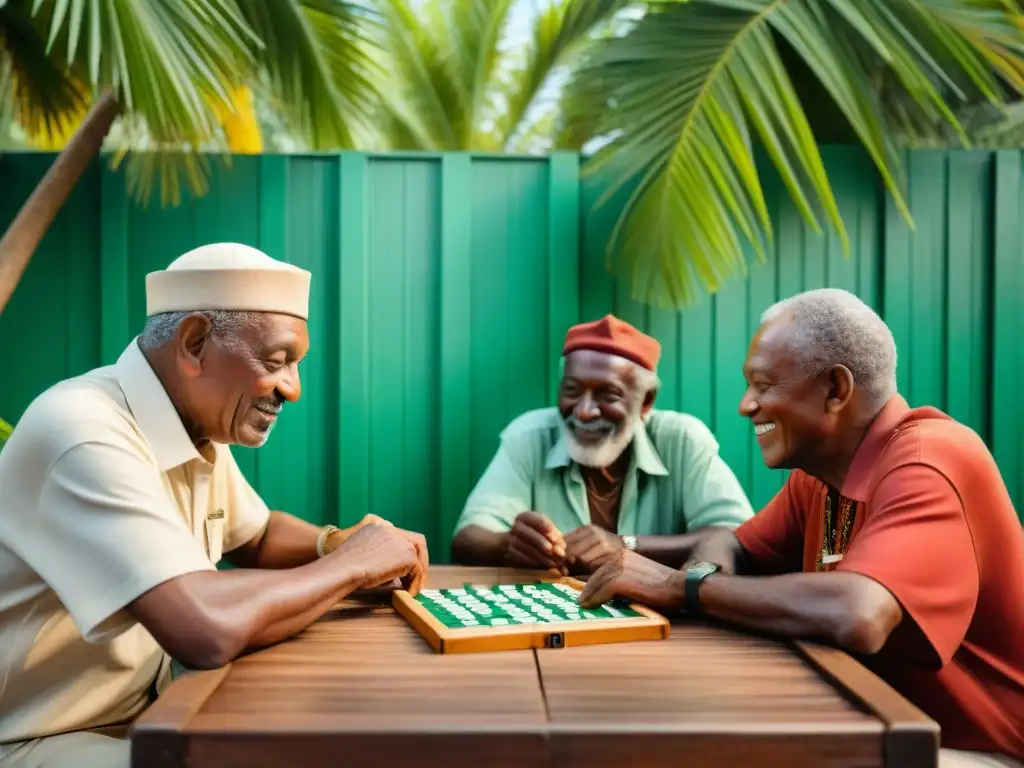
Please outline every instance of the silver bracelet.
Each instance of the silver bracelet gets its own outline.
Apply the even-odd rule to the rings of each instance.
[[[340,530],[339,528],[333,525],[328,525],[323,527],[323,528],[317,539],[316,549],[319,558],[325,557],[324,547],[327,537],[331,532]]]

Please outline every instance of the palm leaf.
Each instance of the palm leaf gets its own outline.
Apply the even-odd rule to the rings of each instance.
[[[1006,0],[766,0],[664,0],[649,3],[649,12],[631,32],[592,49],[574,77],[567,102],[570,115],[601,114],[595,130],[611,139],[588,166],[588,172],[606,174],[614,179],[602,202],[628,184],[632,190],[612,238],[609,255],[629,277],[637,299],[679,307],[695,300],[700,288],[715,292],[727,277],[746,274],[746,248],[763,258],[771,229],[755,156],[765,152],[802,215],[816,232],[827,222],[848,250],[846,231],[824,169],[810,121],[784,61],[783,52],[798,57],[871,156],[899,210],[911,221],[902,191],[897,128],[930,122],[943,124],[965,139],[954,109],[980,98],[998,104],[1004,87],[1020,69],[1020,17]],[[900,113],[881,102],[878,86],[881,72],[900,95]]]
[[[257,64],[273,104],[283,115],[289,128],[313,150],[350,149],[356,146],[354,134],[369,123],[373,92],[372,82],[378,70],[366,45],[370,26],[378,22],[376,16],[361,6],[340,0],[250,0],[240,3],[242,16],[262,44],[256,52]]]
[[[88,107],[88,96],[105,86],[113,89],[124,114],[117,128],[122,139],[114,160],[115,166],[128,156],[127,180],[133,196],[145,203],[157,182],[164,202],[180,200],[182,180],[198,195],[207,190],[210,159],[194,155],[240,148],[256,152],[262,147],[252,102],[256,90],[284,116],[288,129],[313,149],[351,148],[368,129],[373,64],[364,31],[373,15],[359,5],[339,0],[138,0],[100,3],[89,0],[10,0],[0,11],[30,25],[22,38],[44,52],[43,61],[79,75],[83,93],[75,117]],[[62,115],[44,97],[54,88],[31,87],[23,90],[38,112]],[[54,145],[59,146],[66,132],[55,134]],[[0,55],[12,58],[5,42]]]
[[[406,0],[381,0],[383,30],[378,46],[385,57],[384,76],[378,90],[383,96],[380,108],[382,143],[391,149],[429,149],[433,150],[498,149],[492,131],[486,127],[486,117],[493,106],[492,90],[501,60],[501,42],[512,0],[425,0],[414,7]]]
[[[0,3],[0,109],[5,119],[21,125],[34,146],[43,149],[62,144],[69,137],[88,110],[88,93],[84,85],[81,71],[71,73],[66,59],[47,51],[44,38],[39,34],[25,2]]]
[[[377,91],[382,96],[377,115],[381,118],[381,141],[388,149],[415,149],[446,150],[463,148],[459,126],[466,121],[460,112],[465,102],[465,85],[460,85],[448,51],[449,35],[446,29],[447,19],[437,2],[429,0],[415,12],[405,0],[381,0],[382,27],[377,41],[384,58],[382,79]]]
[[[544,104],[542,96],[554,72],[572,67],[575,54],[594,40],[593,32],[617,12],[631,4],[629,0],[545,0],[534,18],[529,43],[509,57],[517,59],[507,67],[502,84],[501,108],[495,118],[495,132],[504,147],[514,150],[546,136],[554,136],[559,126],[558,91]],[[534,111],[539,112],[537,125],[531,124],[529,114]]]

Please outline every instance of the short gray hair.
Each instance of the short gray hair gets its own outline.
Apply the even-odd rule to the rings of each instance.
[[[896,380],[897,350],[892,332],[880,316],[858,297],[847,291],[831,287],[803,292],[777,303],[764,312],[761,319],[762,325],[784,316],[790,317],[795,327],[790,342],[790,351],[798,365],[811,375],[816,375],[835,365],[843,365],[851,371],[856,386],[867,394],[873,404],[882,404],[897,391]]]
[[[175,336],[181,323],[189,316],[197,313],[206,316],[211,322],[212,334],[230,345],[237,344],[239,333],[256,327],[259,322],[259,314],[255,312],[214,310],[160,313],[149,317],[139,337],[139,344],[142,349],[154,349],[168,344]]]

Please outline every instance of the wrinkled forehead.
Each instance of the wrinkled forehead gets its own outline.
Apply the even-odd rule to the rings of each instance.
[[[601,352],[589,350],[577,350],[572,352],[565,358],[563,378],[570,379],[585,385],[595,386],[611,384],[631,389],[636,383],[636,368],[630,361],[620,357]]]

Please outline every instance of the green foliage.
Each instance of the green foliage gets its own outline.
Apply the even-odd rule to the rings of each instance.
[[[1,445],[8,440],[13,432],[13,427],[8,423],[2,419],[0,419],[0,445]]]
[[[629,278],[637,299],[676,307],[692,301],[701,287],[716,291],[728,276],[746,275],[746,248],[761,258],[772,232],[754,152],[764,149],[805,219],[816,232],[828,223],[848,248],[848,236],[832,193],[809,116],[819,109],[801,98],[786,56],[799,62],[869,154],[900,211],[909,220],[899,153],[901,146],[949,134],[967,140],[956,113],[963,106],[986,102],[996,105],[1024,89],[1023,20],[1015,2],[1003,0],[651,0],[648,14],[630,31],[589,49],[587,59],[575,72],[564,103],[571,120],[598,120],[593,133],[611,138],[587,169],[615,177],[606,198],[627,185],[632,187],[624,214],[615,230],[609,253]]]
[[[382,24],[375,39],[382,58],[377,143],[387,149],[517,151],[528,147],[539,123],[544,134],[551,131],[558,101],[544,98],[545,89],[557,69],[570,65],[615,13],[630,4],[624,0],[539,0],[528,40],[522,45],[512,45],[506,36],[513,0],[425,0],[415,4],[407,0],[379,0]]]
[[[363,40],[372,16],[363,6],[340,0],[87,0],[8,0],[0,3],[0,125],[6,115],[33,136],[45,136],[58,146],[65,142],[98,92],[112,88],[123,113],[118,131],[132,152],[128,162],[129,185],[145,201],[159,174],[165,200],[177,201],[182,176],[195,192],[205,192],[209,165],[196,151],[216,152],[224,150],[223,115],[237,114],[239,89],[256,88],[285,117],[289,129],[312,150],[355,148],[359,123],[366,124],[373,91],[368,74],[375,66]]]

